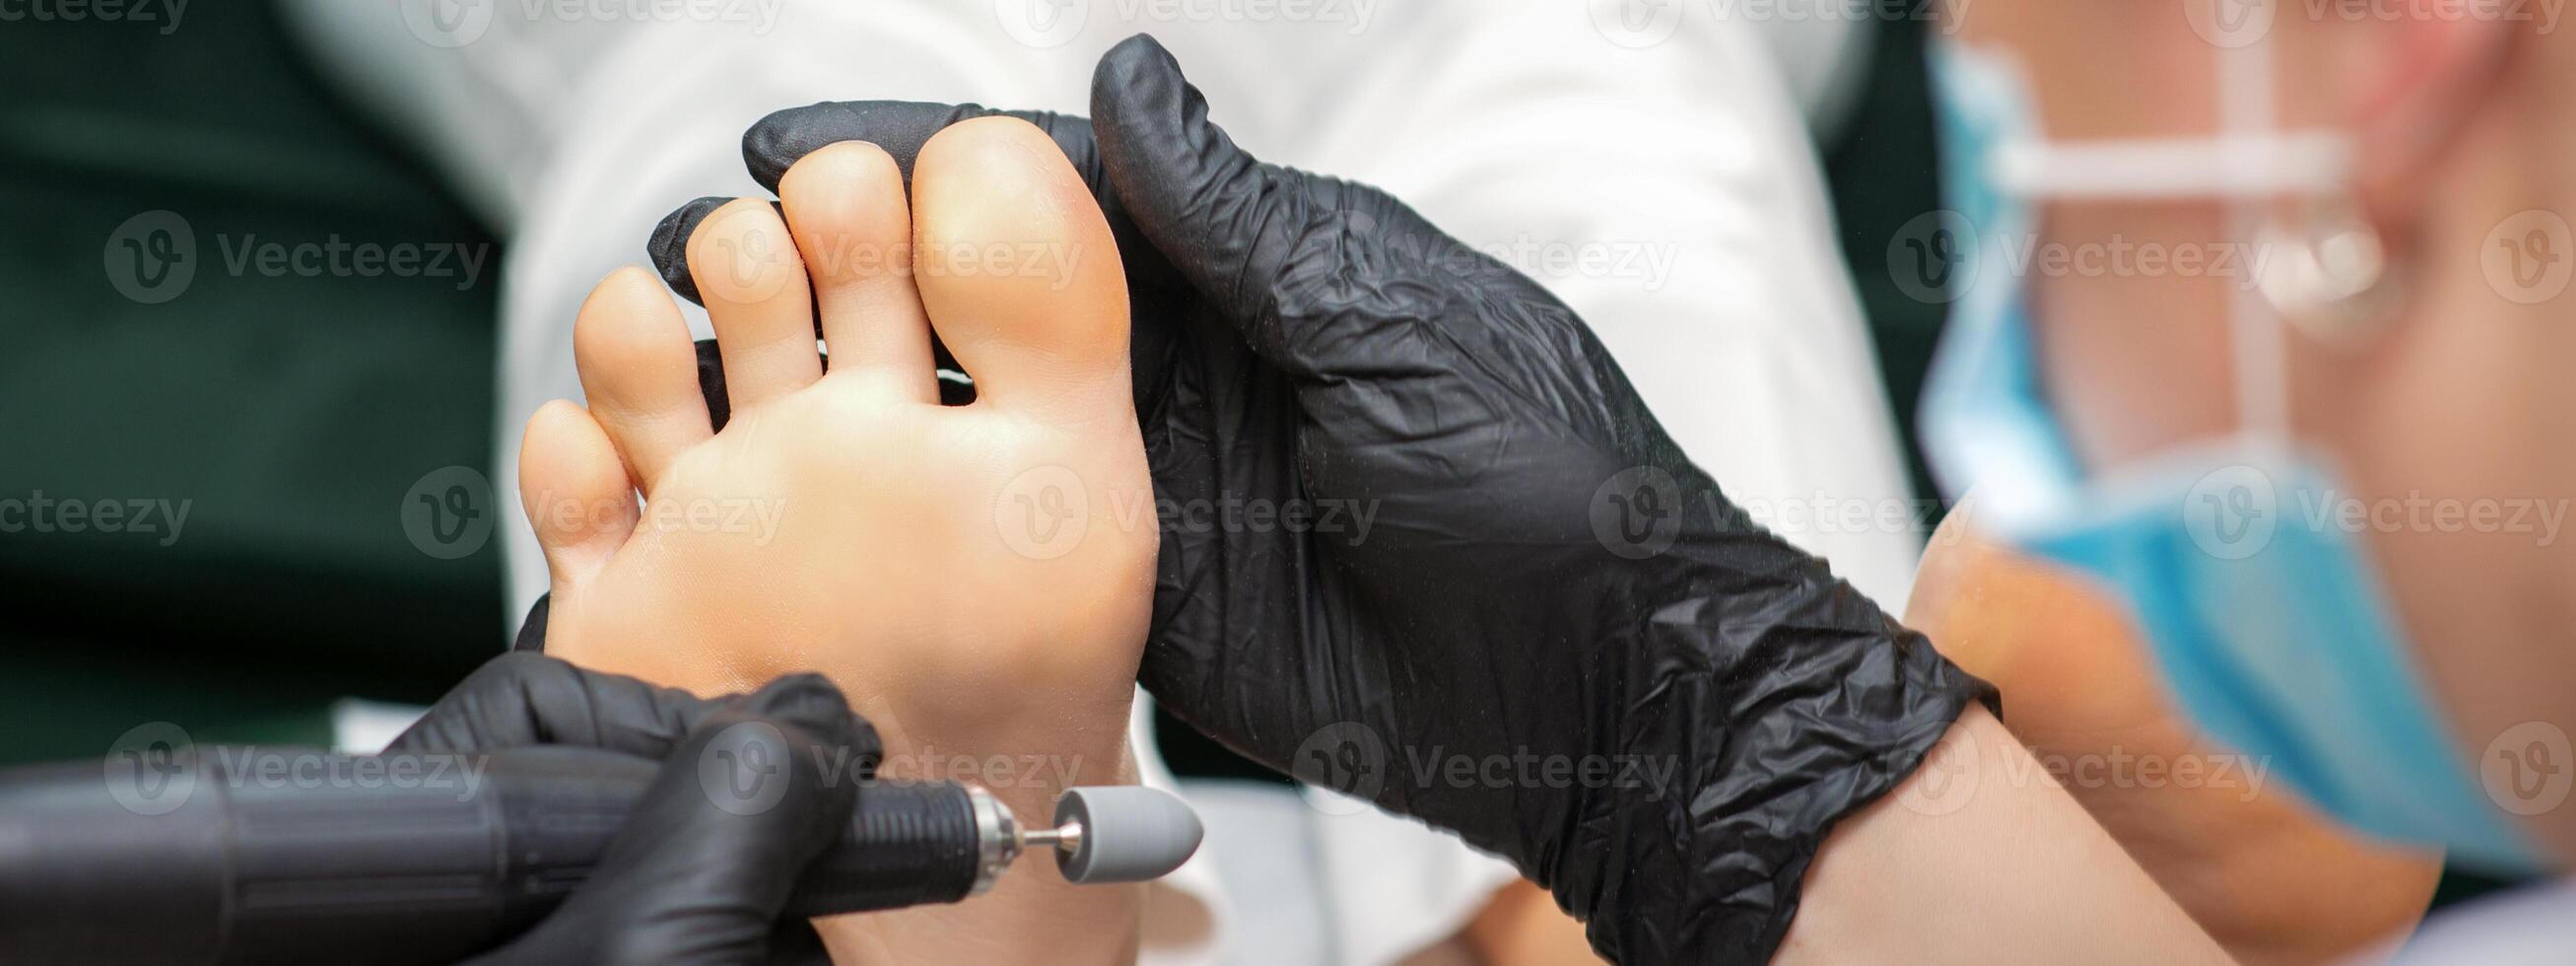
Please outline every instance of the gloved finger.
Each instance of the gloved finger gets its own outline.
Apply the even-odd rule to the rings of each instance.
[[[515,653],[542,653],[550,616],[551,592],[541,595],[523,619],[522,626],[516,634],[509,650]]]
[[[850,747],[852,714],[841,692],[817,674],[785,677],[701,720],[675,748],[583,887],[535,929],[483,960],[494,963],[554,963],[559,962],[743,964],[766,961],[785,906],[803,869],[843,834],[856,801],[857,785],[825,765]]]
[[[708,699],[627,676],[586,669],[530,651],[512,651],[486,663],[444,696],[384,750],[387,754],[481,751],[537,745],[573,745],[659,759],[708,716],[754,701],[759,692]],[[880,747],[872,725],[850,712],[847,719],[834,726],[862,758],[861,767],[872,772]],[[547,609],[543,600],[531,616],[539,620]]]
[[[823,103],[775,112],[758,122],[744,134],[743,151],[747,167],[759,183],[774,192],[785,172],[804,156],[833,143],[852,140],[872,142],[888,152],[908,182],[919,149],[942,128],[967,119],[998,115],[1020,118],[1040,127],[1057,143],[1098,198],[1105,190],[1088,120],[1046,112],[991,109],[979,105],[884,101]],[[671,288],[686,299],[704,304],[686,265],[685,251],[692,232],[709,215],[731,198],[696,198],[659,221],[647,244],[648,256]],[[943,360],[943,367],[953,367],[953,361]]]
[[[551,744],[591,747],[658,759],[720,703],[625,676],[589,670],[533,652],[513,651],[486,663],[434,704],[427,713],[387,747],[386,753],[437,753]]]
[[[693,303],[703,305],[703,298],[696,286],[685,257],[688,241],[697,227],[708,215],[733,199],[723,197],[700,197],[685,204],[659,221],[647,240],[647,251],[657,271],[673,291]]]
[[[1051,112],[987,108],[980,105],[890,101],[825,102],[774,112],[753,125],[743,137],[743,151],[748,169],[757,181],[774,192],[787,169],[810,152],[839,141],[860,140],[877,144],[895,160],[907,183],[920,148],[938,131],[964,120],[999,115],[1023,119],[1047,132],[1098,196],[1103,187],[1088,120]]]
[[[1382,307],[1438,308],[1440,298],[1420,298],[1426,280],[1414,252],[1475,257],[1473,253],[1377,189],[1259,162],[1209,119],[1206,100],[1186,79],[1174,58],[1152,36],[1139,34],[1114,47],[1098,64],[1093,87],[1094,131],[1105,169],[1134,226],[1258,353],[1280,369],[1308,378],[1362,367],[1387,376],[1389,359],[1400,364],[1419,344],[1409,327],[1329,328],[1325,325],[1382,312]],[[1413,347],[1384,345],[1389,339],[1413,339]]]
[[[1153,37],[1139,33],[1106,53],[1095,71],[1092,95],[1095,135],[1108,177],[1137,227],[1224,316],[1241,322],[1261,316],[1271,300],[1273,284],[1319,213],[1304,173],[1262,163],[1238,147],[1221,127],[1208,120],[1206,99],[1185,78],[1174,58]]]

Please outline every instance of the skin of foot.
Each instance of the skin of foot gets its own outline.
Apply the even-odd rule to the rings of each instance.
[[[2001,688],[2009,729],[2173,898],[2237,960],[2258,966],[2342,962],[2414,927],[2425,911],[2440,871],[2440,856],[2375,843],[2335,826],[2242,757],[2196,733],[2161,689],[2150,653],[2117,603],[2077,578],[1978,538],[1967,513],[1954,513],[1934,535],[1918,572],[1907,624],[1926,633],[1950,659]]]
[[[1024,818],[1047,820],[1063,787],[1133,782],[1125,732],[1151,604],[1157,536],[1148,473],[1129,386],[1126,294],[1118,255],[1104,218],[1061,152],[1035,126],[994,117],[950,126],[920,150],[910,190],[887,153],[860,141],[820,149],[784,175],[780,206],[740,199],[707,218],[687,252],[718,337],[732,415],[712,432],[684,319],[654,274],[627,268],[598,284],[576,322],[576,355],[589,408],[552,402],[530,421],[523,443],[521,493],[552,573],[548,654],[705,693],[744,690],[788,671],[820,670],[842,687],[885,739],[884,776],[950,778],[985,785]],[[1085,963],[1133,959],[1143,887],[1069,886],[1047,861],[1019,862],[990,893],[964,903],[818,921],[836,962]],[[933,329],[977,383],[973,404],[941,406],[931,358]],[[831,359],[828,373],[816,348],[816,319]]]

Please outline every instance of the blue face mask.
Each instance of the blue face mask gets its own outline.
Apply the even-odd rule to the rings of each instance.
[[[2182,149],[2122,146],[2049,145],[2039,139],[2027,89],[2011,65],[1962,48],[1938,50],[1932,60],[1952,225],[1977,235],[1951,274],[1965,282],[1924,399],[1924,432],[1933,461],[1953,493],[1973,494],[1974,521],[1991,537],[2098,578],[2125,599],[2176,701],[2198,728],[2281,776],[2311,803],[2360,830],[2400,842],[2449,847],[2463,858],[2507,870],[2537,868],[2541,858],[2487,795],[2435,711],[2365,551],[2330,510],[2349,496],[2323,461],[2300,450],[2279,427],[2253,430],[2088,478],[2044,400],[2032,346],[2025,281],[2013,270],[2012,247],[2033,237],[2032,197],[2084,195],[2126,178],[2167,177],[2136,190],[2169,198],[2211,192],[2259,195],[2282,181],[2213,189],[2183,163]],[[2239,369],[2264,364],[2239,352]],[[2102,176],[2126,162],[2126,176]]]

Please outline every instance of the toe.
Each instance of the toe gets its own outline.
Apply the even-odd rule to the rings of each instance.
[[[1085,419],[1132,406],[1127,386],[1127,299],[1121,263],[1104,216],[1061,150],[1038,128],[1016,118],[994,117],[963,121],[942,131],[921,149],[914,170],[915,280],[939,336],[975,380],[979,400],[1045,417]]]
[[[822,370],[816,344],[810,292],[802,259],[784,223],[770,204],[741,198],[715,211],[691,234],[686,257],[711,319],[723,361],[731,408],[738,413],[818,380]]]
[[[611,274],[594,289],[580,312],[575,329],[576,361],[591,413],[610,438],[635,486],[648,494],[678,453],[711,436],[709,416],[697,377],[696,354],[684,320],[656,277],[642,269],[629,267]]]
[[[589,581],[625,541],[639,519],[634,493],[610,436],[586,410],[566,400],[547,403],[528,421],[519,461],[521,499],[548,564],[554,593],[560,598]]]
[[[811,280],[825,342],[832,356],[832,376],[880,384],[908,399],[928,403],[938,401],[928,321],[912,279],[910,213],[900,169],[884,150],[867,142],[851,141],[828,145],[799,160],[780,180],[778,194]]]

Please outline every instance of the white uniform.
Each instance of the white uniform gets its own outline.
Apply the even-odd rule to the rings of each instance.
[[[1734,498],[1894,611],[1902,610],[1922,534],[1884,521],[1908,503],[1895,436],[1798,110],[1753,25],[1686,4],[1667,35],[1596,21],[1583,4],[1501,4],[1471,0],[1002,0],[966,3],[706,4],[296,0],[287,7],[318,56],[422,146],[510,243],[504,275],[497,483],[510,487],[522,423],[544,400],[580,397],[569,335],[578,304],[598,277],[643,258],[643,241],[660,216],[694,196],[760,194],[741,166],[739,134],[771,109],[839,98],[960,101],[1085,113],[1091,69],[1101,51],[1132,32],[1151,31],[1174,51],[1236,140],[1261,158],[1382,185],[1462,240],[1522,267],[1587,318],[1675,438]],[[1195,797],[1211,824],[1209,847],[1167,887],[1194,898],[1213,930],[1149,927],[1148,962],[1271,961],[1397,962],[1451,936],[1513,872],[1446,835],[1345,802],[1281,809],[1275,793],[1229,785]],[[507,499],[513,614],[546,589],[545,569],[515,500]],[[1152,781],[1169,784],[1147,733],[1140,701],[1137,742]]]

